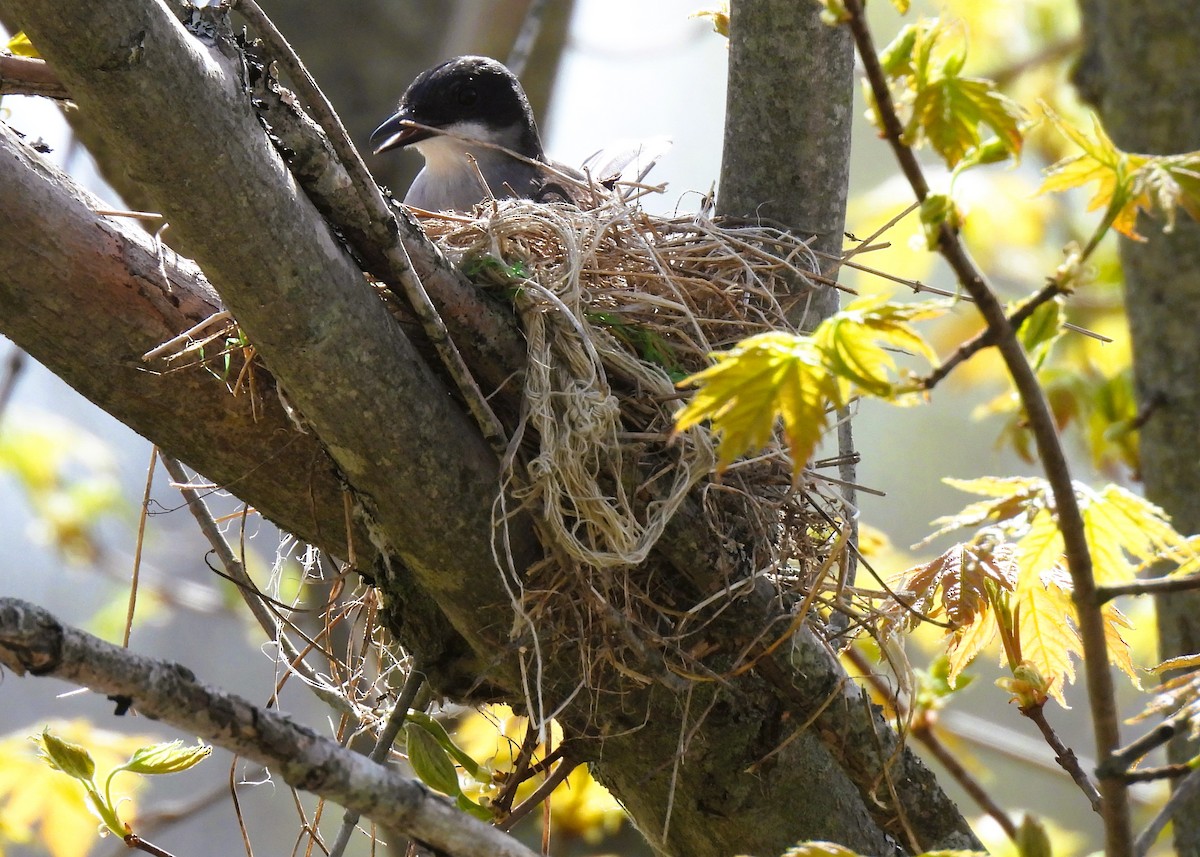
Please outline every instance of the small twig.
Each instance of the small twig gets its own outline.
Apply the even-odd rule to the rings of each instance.
[[[496,825],[500,830],[509,831],[517,823],[549,796],[569,775],[580,764],[568,755],[564,755],[563,759],[554,770],[546,779],[528,798],[515,808],[503,821]]]
[[[419,661],[413,656],[408,673],[403,684],[401,691],[378,738],[374,747],[368,757],[380,765],[386,760],[413,704],[424,679],[424,675]],[[347,810],[343,816],[342,825],[329,852],[329,857],[342,857],[361,816],[352,810]]]
[[[1177,810],[1188,806],[1200,792],[1200,771],[1192,771],[1190,775],[1176,785],[1167,801],[1142,832],[1138,835],[1134,844],[1135,857],[1144,857],[1157,839],[1166,825],[1173,817]]]
[[[1102,807],[1102,797],[1087,774],[1082,768],[1075,753],[1063,743],[1045,717],[1043,703],[1020,708],[1021,713],[1037,725],[1047,743],[1055,753],[1055,759],[1077,784],[1088,799],[1094,811],[1100,814]]]
[[[227,311],[221,311],[209,316],[192,327],[167,341],[144,353],[141,359],[145,361],[151,361],[165,354],[177,352],[177,346],[183,343],[190,343],[200,331],[204,330],[218,323],[224,324],[232,320],[232,315]],[[205,341],[209,341],[213,337],[210,335]]]
[[[127,614],[123,634],[122,646],[128,648],[134,619],[140,576],[142,553],[153,479],[159,454],[158,446],[152,446],[143,497],[140,509],[127,609]]]
[[[1136,763],[1154,750],[1170,741],[1191,723],[1191,712],[1186,708],[1170,718],[1157,724],[1146,733],[1126,746],[1115,751],[1100,767],[1098,772],[1102,775],[1122,776],[1131,770]]]
[[[1046,397],[1000,303],[984,275],[968,254],[957,231],[943,222],[937,233],[937,248],[954,272],[959,283],[973,298],[988,327],[996,330],[996,344],[1023,405],[1047,480],[1052,490],[1078,617],[1078,628],[1083,648],[1089,706],[1094,729],[1097,759],[1102,763],[1120,743],[1119,720],[1112,677],[1110,673],[1104,617],[1096,600],[1092,561],[1069,466]],[[885,138],[919,202],[929,196],[930,189],[913,149],[904,142],[904,131],[864,13],[862,0],[843,0],[847,19],[872,91]],[[1132,834],[1127,784],[1118,777],[1101,777],[1099,785],[1102,796],[1107,857],[1131,857]]]
[[[295,671],[322,700],[338,711],[353,713],[351,705],[304,660],[303,656],[283,633],[274,616],[267,608],[265,600],[224,537],[207,506],[197,491],[188,484],[188,477],[179,461],[167,456],[162,456],[163,465],[183,497],[204,535],[225,571],[225,576],[234,583],[251,613],[269,639],[278,644],[288,661],[288,668]]]
[[[51,66],[43,60],[38,58],[14,56],[0,56],[0,95],[24,95],[45,97],[57,100],[70,100],[70,95]]]
[[[1096,590],[1096,598],[1100,605],[1120,596],[1131,595],[1159,594],[1200,589],[1200,572],[1191,574],[1177,577],[1167,577],[1138,580],[1127,583],[1098,586]]]
[[[959,365],[983,349],[996,345],[1000,337],[996,328],[988,326],[976,336],[962,344],[951,357],[920,381],[925,390],[930,390]],[[1038,307],[1060,294],[1061,290],[1057,283],[1050,282],[1036,293],[1007,318],[1011,331],[1016,332]]]
[[[1193,769],[1189,764],[1183,763],[1135,769],[1121,775],[1127,783],[1153,782],[1165,779],[1174,779],[1184,777],[1192,773]]]
[[[848,257],[841,262],[844,266],[902,285],[916,293],[927,293],[959,300],[969,303],[975,303],[974,299],[970,294],[944,289],[924,283],[918,280],[902,277],[876,268],[852,261]],[[1070,322],[1063,322],[1063,328],[1101,342],[1112,343],[1112,338]],[[824,256],[818,251],[814,251],[819,256]]]
[[[130,833],[124,836],[124,841],[127,847],[131,850],[139,850],[158,857],[176,857],[172,853],[161,848],[141,838],[135,834]]]
[[[548,5],[548,0],[531,0],[526,12],[520,28],[506,60],[505,64],[514,75],[520,78],[523,74],[542,27],[544,15]]]
[[[997,68],[983,76],[994,81],[998,87],[1006,87],[1016,78],[1030,70],[1045,65],[1062,61],[1078,53],[1082,43],[1081,36],[1075,34],[1044,45],[1031,55]]]
[[[493,802],[498,814],[502,816],[507,815],[511,810],[517,789],[528,777],[532,756],[538,743],[538,731],[530,721],[526,727],[526,732],[516,757],[513,771],[505,779],[505,784]]]

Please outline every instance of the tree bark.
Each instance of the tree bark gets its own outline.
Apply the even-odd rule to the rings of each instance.
[[[103,383],[85,378],[98,345],[58,357],[58,371],[203,473],[262,470],[256,507],[328,549],[346,546],[327,532],[341,517],[340,478],[360,506],[373,545],[384,559],[377,581],[393,611],[435,628],[433,644],[415,633],[403,638],[427,662],[431,643],[476,666],[490,693],[521,702],[522,638],[511,640],[512,610],[492,556],[491,502],[498,489],[498,464],[476,430],[388,313],[275,153],[251,108],[236,55],[225,42],[206,47],[184,30],[161,3],[128,0],[99,7],[83,0],[47,5],[36,0],[2,0],[0,7],[16,13],[107,143],[107,151],[159,204],[305,420],[306,435],[287,427],[287,439],[327,454],[336,467],[322,468],[317,495],[288,481],[289,501],[277,510],[268,478],[278,463],[254,446],[242,460],[221,448],[241,441],[223,433],[187,446],[174,436],[196,430],[194,417],[181,411],[153,415],[124,403],[172,382],[134,371]],[[743,850],[771,854],[802,838],[834,839],[866,853],[888,853],[909,829],[912,849],[973,847],[974,838],[936,783],[843,673],[826,647],[805,629],[785,654],[775,654],[741,677],[686,686],[665,679],[648,687],[627,679],[572,697],[580,681],[577,639],[552,640],[557,657],[544,666],[549,707],[574,698],[561,717],[650,837],[667,853],[717,856]],[[0,270],[0,293],[14,309],[2,318],[5,330],[49,353],[55,332],[33,336],[47,311],[90,318],[99,338],[108,335],[108,303],[75,307],[86,295],[54,296],[16,263]],[[674,523],[656,560],[662,572],[678,571],[680,594],[694,603],[720,590],[731,548],[684,519]],[[753,596],[730,604],[716,630],[715,671],[765,624],[789,620],[770,599]],[[35,246],[48,266],[88,249],[38,244],[45,237],[8,229],[0,237],[7,259],[29,259]],[[172,316],[120,348],[138,355],[189,323]],[[541,554],[526,522],[510,524],[518,573]],[[29,151],[7,156],[13,170],[44,171]],[[162,285],[152,279],[138,286],[151,295],[137,313],[155,312]],[[60,199],[49,194],[30,222],[55,220]],[[270,439],[287,418],[273,406],[261,432]],[[306,502],[318,510],[319,528],[302,520]],[[764,764],[796,728],[813,725]],[[17,207],[28,203],[15,191],[2,202]],[[58,287],[79,288],[67,268]],[[421,605],[436,605],[435,616],[423,617]],[[232,406],[213,402],[218,414]]]
[[[1143,242],[1121,239],[1121,256],[1126,282],[1126,305],[1131,331],[1138,403],[1146,418],[1140,432],[1141,473],[1148,498],[1166,510],[1181,533],[1200,533],[1200,465],[1196,433],[1200,420],[1200,343],[1195,320],[1200,317],[1200,225],[1182,214],[1173,232],[1162,233],[1162,225],[1141,217],[1138,230],[1148,239]],[[1080,0],[1085,42],[1075,79],[1082,95],[1097,108],[1114,143],[1128,151],[1166,155],[1200,149],[1200,77],[1192,72],[1200,60],[1200,17],[1194,0],[1157,0],[1153,4],[1128,0]],[[1200,593],[1177,593],[1156,599],[1161,657],[1165,658],[1200,652]],[[1174,816],[1175,845],[1179,854],[1200,855],[1200,800],[1194,800]],[[1170,745],[1171,761],[1183,764],[1200,750],[1200,745],[1181,737]]]

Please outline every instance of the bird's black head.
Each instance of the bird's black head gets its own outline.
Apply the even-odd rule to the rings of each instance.
[[[423,72],[413,81],[400,100],[397,112],[373,132],[371,139],[377,153],[410,145],[432,136],[433,132],[413,128],[404,123],[409,122],[461,132],[469,126],[484,129],[489,136],[510,139],[516,150],[530,157],[541,158],[542,150],[531,108],[519,81],[502,63],[486,57],[464,56],[450,60]]]

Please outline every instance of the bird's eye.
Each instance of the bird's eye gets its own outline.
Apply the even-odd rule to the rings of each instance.
[[[456,96],[458,104],[464,107],[470,107],[476,104],[478,97],[478,91],[472,86],[465,86],[458,89]]]

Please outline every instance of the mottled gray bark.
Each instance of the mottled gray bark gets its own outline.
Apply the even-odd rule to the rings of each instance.
[[[805,238],[813,235],[812,248],[835,257],[841,254],[848,186],[853,84],[854,48],[848,29],[828,27],[819,20],[820,5],[789,0],[748,0],[731,4],[731,39],[725,136],[717,207],[721,214],[777,223]],[[795,319],[808,330],[837,309],[837,291],[822,290],[816,294],[808,317]]]
[[[79,0],[49,6],[36,0],[2,0],[0,9],[16,12],[107,143],[107,151],[159,203],[286,391],[370,518],[377,543],[404,560],[377,580],[389,604],[416,593],[417,603],[431,602],[485,667],[479,674],[500,696],[520,701],[518,640],[508,638],[514,622],[492,561],[490,504],[497,488],[497,464],[477,432],[371,291],[268,143],[239,79],[236,59],[196,41],[156,2],[129,0],[101,7]],[[869,854],[889,852],[893,830],[912,829],[916,848],[970,847],[975,841],[928,771],[907,751],[894,752],[896,736],[814,636],[806,631],[744,675],[694,685],[664,680],[647,687],[619,675],[593,693],[580,694],[562,716],[603,779],[614,785],[650,838],[663,837],[665,852],[713,857],[738,852],[776,853],[799,838],[836,839]],[[683,517],[661,545],[656,570],[686,604],[721,590],[722,573],[735,569],[743,548],[700,527],[682,528]],[[790,616],[776,602],[756,595],[730,604],[711,627],[717,645],[711,668],[719,673],[765,625],[783,627]],[[543,640],[556,653],[544,675],[548,706],[567,698],[580,679],[577,639]],[[6,327],[27,327],[46,304],[27,281],[4,269],[0,281],[10,288],[15,312],[0,319]],[[122,389],[90,389],[112,408],[126,395],[146,395],[155,379],[121,375]],[[166,447],[205,473],[232,437],[220,434],[193,455]],[[172,416],[134,416],[130,424],[172,441]],[[323,520],[337,520],[341,500],[334,488],[315,496],[292,486],[304,500],[320,501]],[[520,520],[514,522],[519,572],[537,552]],[[0,237],[14,259],[32,238],[7,229]],[[790,731],[816,717],[814,727],[777,753]],[[266,481],[258,507],[275,518]],[[878,788],[885,780],[895,788],[898,805]],[[49,247],[46,261],[62,261],[64,248]],[[84,374],[63,357],[63,375]],[[677,759],[681,736],[688,738],[685,754]],[[107,324],[105,304],[92,311]],[[42,217],[57,216],[48,201]]]
[[[1139,228],[1148,241],[1121,240],[1121,256],[1126,279],[1126,303],[1131,331],[1139,406],[1147,416],[1140,434],[1141,469],[1148,498],[1166,508],[1180,532],[1200,533],[1200,343],[1200,226],[1183,214],[1173,233],[1163,234],[1162,223],[1140,218]],[[1082,94],[1095,105],[1115,143],[1126,151],[1165,154],[1200,150],[1200,76],[1194,72],[1200,60],[1200,12],[1194,0],[1080,0],[1086,45],[1074,78]],[[1162,658],[1200,652],[1200,595],[1193,593],[1160,597],[1157,606]],[[1181,855],[1200,855],[1200,801],[1195,801],[1175,817],[1176,849]],[[1200,750],[1200,745],[1178,739],[1170,748],[1172,761],[1185,762]]]

